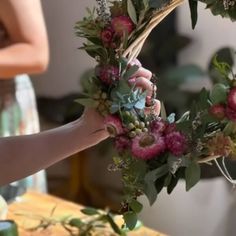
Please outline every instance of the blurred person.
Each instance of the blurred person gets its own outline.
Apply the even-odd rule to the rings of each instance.
[[[0,91],[2,90],[0,117],[2,135],[11,137],[0,138],[0,186],[33,174],[73,154],[95,145],[109,136],[104,127],[103,118],[94,109],[85,109],[83,116],[73,122],[57,128],[38,133],[39,129],[34,95],[30,81],[28,76],[16,76],[23,73],[31,74],[43,72],[47,68],[48,60],[48,44],[46,31],[41,6],[40,0],[0,0],[1,43],[0,56]],[[146,90],[150,93],[154,89],[151,80],[152,75],[150,71],[140,67],[135,77],[137,79],[136,85]],[[160,102],[156,99],[152,108],[146,108],[147,112],[155,111],[159,115],[160,109]],[[22,181],[27,186],[32,185],[34,176]]]
[[[45,71],[47,67],[49,58],[47,34],[42,11],[40,0],[26,0],[22,1],[16,0],[1,0],[0,3],[0,136],[4,137],[35,133],[39,132],[39,124],[34,91],[29,76],[24,73],[31,74],[41,73]],[[46,180],[44,170],[31,176],[13,184],[21,185],[25,187],[29,187],[41,191],[46,191]],[[17,158],[17,156],[12,158]]]

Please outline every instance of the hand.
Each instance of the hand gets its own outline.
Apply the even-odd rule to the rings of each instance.
[[[95,109],[89,108],[85,108],[83,115],[81,118],[82,121],[85,128],[88,133],[90,138],[91,138],[91,142],[94,142],[94,145],[99,142],[104,140],[109,137],[109,135],[104,126],[104,119]]]
[[[160,107],[161,109],[160,101],[156,99],[155,98],[153,102],[152,100],[152,96],[156,91],[156,86],[150,81],[152,77],[152,73],[148,70],[142,67],[139,61],[137,59],[132,62],[131,61],[131,65],[137,64],[136,65],[140,66],[138,70],[129,81],[131,84],[135,84],[135,86],[141,88],[146,91],[147,91],[147,95],[146,100],[147,107],[145,108],[145,112],[146,114],[150,114],[152,112],[159,116],[160,112]]]

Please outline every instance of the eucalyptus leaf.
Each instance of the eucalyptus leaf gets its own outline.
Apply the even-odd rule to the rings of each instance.
[[[107,220],[114,231],[115,232],[119,235],[125,235],[121,230],[118,225],[117,225],[113,219],[112,215],[110,214],[112,213],[108,213],[106,217],[107,217]]]
[[[99,213],[97,209],[88,207],[89,208],[85,208],[81,210],[82,213],[86,215],[90,215],[89,216],[100,214]]]
[[[200,180],[201,170],[199,165],[196,161],[192,161],[189,166],[185,169],[185,173],[186,187],[186,191],[188,191]]]
[[[150,182],[146,182],[144,186],[144,192],[149,201],[150,206],[153,205],[153,204],[156,200],[158,192],[157,191],[155,184],[155,182],[149,181]]]
[[[69,225],[75,227],[80,228],[84,223],[80,220],[82,219],[76,218],[74,218],[69,221]]]
[[[131,230],[133,230],[134,229],[136,225],[138,220],[137,215],[135,212],[130,211],[125,213],[124,213],[123,217],[126,225],[128,229],[129,228]]]
[[[226,102],[227,96],[227,90],[226,86],[225,86],[222,84],[215,84],[211,92],[210,93],[210,99],[213,104],[224,103]]]
[[[139,202],[136,200],[134,199],[130,202],[132,203],[129,203],[130,208],[136,213],[138,213],[142,211],[143,207],[143,205]]]

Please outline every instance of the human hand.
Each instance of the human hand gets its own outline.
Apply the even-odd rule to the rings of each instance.
[[[148,70],[142,67],[141,63],[136,59],[131,62],[131,65],[138,65],[139,67],[138,71],[134,74],[130,80],[129,79],[130,84],[134,84],[137,88],[141,88],[143,90],[147,92],[146,103],[145,114],[149,114],[152,112],[157,115],[161,114],[160,113],[160,107],[161,109],[160,101],[156,99],[152,100],[153,93],[155,93],[157,88],[156,87],[151,81],[152,75],[151,71]]]

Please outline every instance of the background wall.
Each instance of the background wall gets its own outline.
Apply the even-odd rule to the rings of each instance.
[[[78,47],[82,46],[82,41],[75,36],[73,27],[77,21],[81,19],[86,14],[85,9],[90,4],[96,2],[92,0],[42,0],[43,7],[47,26],[50,43],[51,56],[49,69],[47,73],[34,78],[33,81],[38,95],[52,96],[55,97],[64,95],[71,92],[78,92],[79,86],[79,79],[84,71],[92,66],[93,60],[88,57],[84,52],[77,49]]]
[[[193,39],[193,43],[186,49],[182,51],[179,56],[179,64],[196,63],[201,66],[205,68],[207,65],[209,59],[215,51],[221,47],[226,46],[231,46],[236,48],[236,24],[227,19],[222,20],[221,16],[213,16],[210,11],[204,9],[205,5],[199,2],[199,18],[195,29],[193,31],[191,27],[190,17],[190,13],[188,5],[186,0],[184,5],[178,9],[178,28],[179,32],[189,36],[189,37]]]

